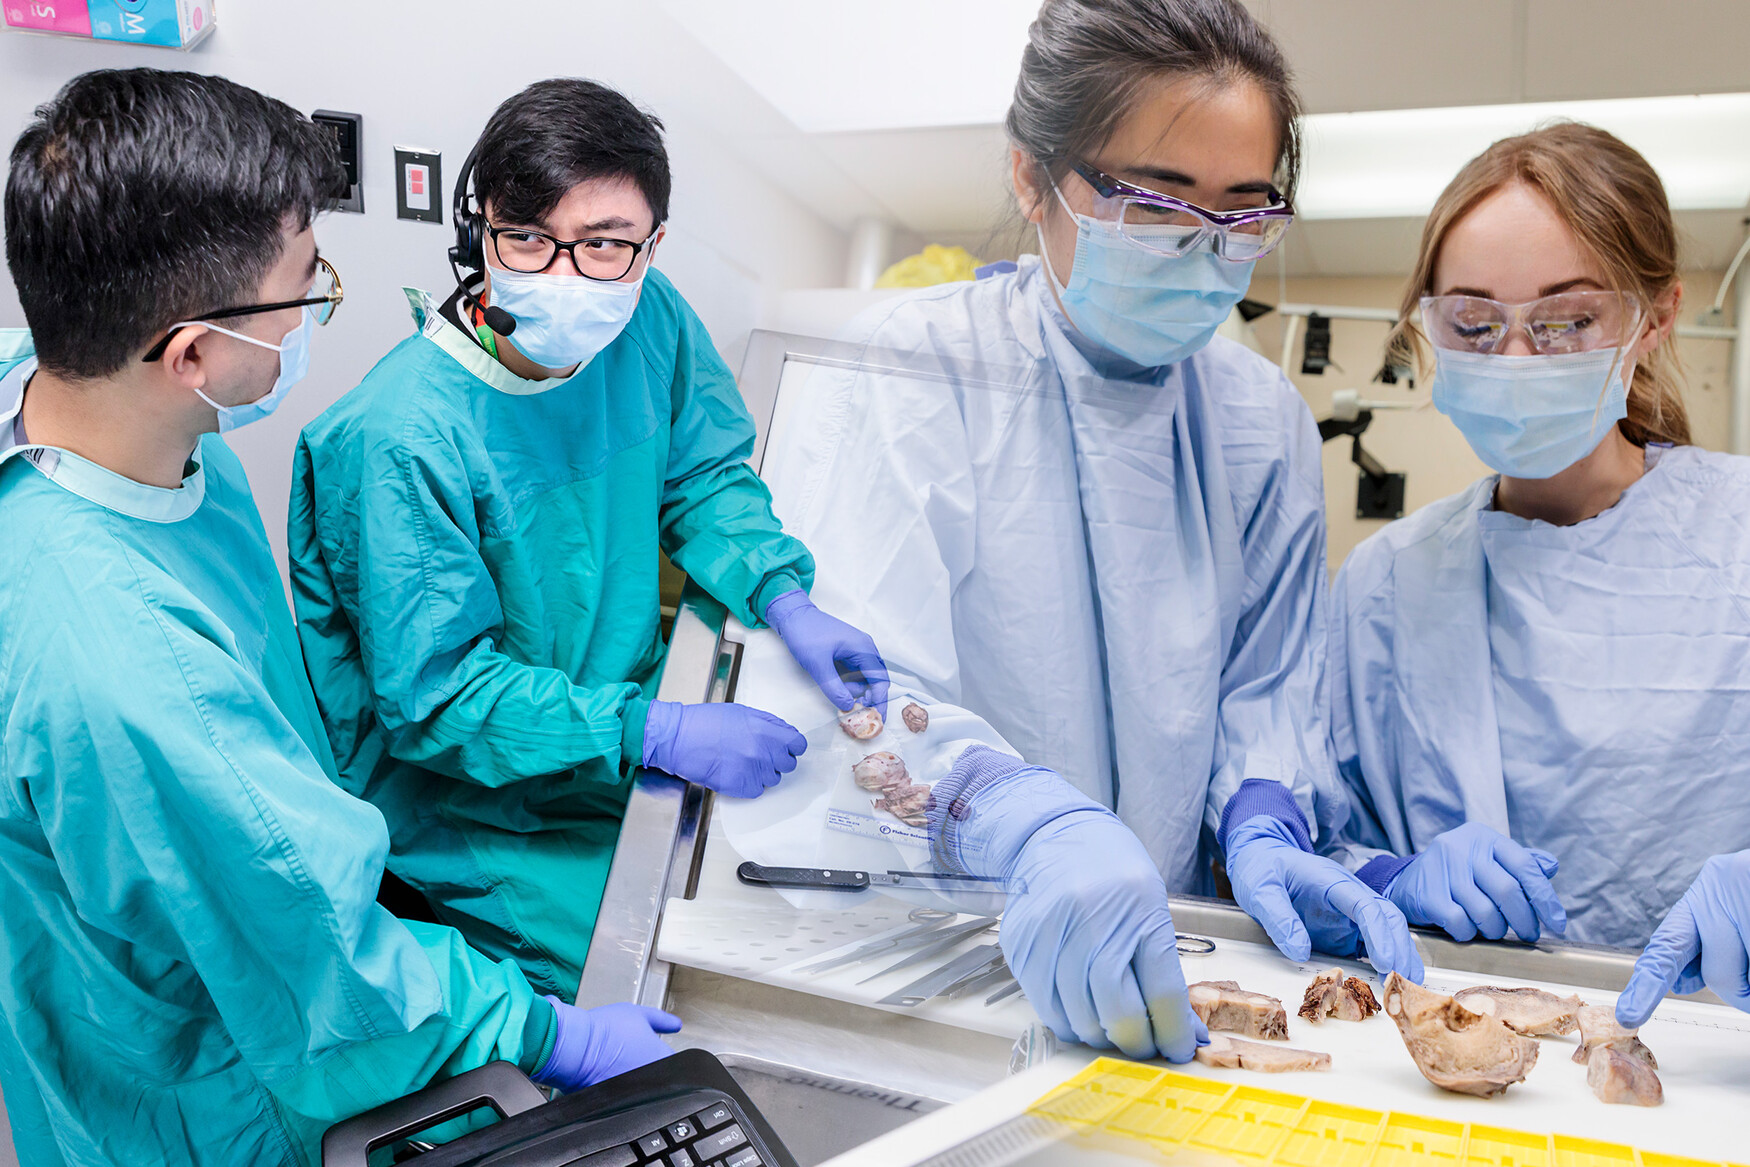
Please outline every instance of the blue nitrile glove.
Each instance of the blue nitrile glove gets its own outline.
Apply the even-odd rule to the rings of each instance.
[[[642,764],[733,797],[755,798],[796,768],[796,758],[808,748],[805,738],[787,722],[761,710],[733,703],[685,704],[653,700],[650,705],[644,732]]]
[[[1132,1058],[1187,1062],[1209,1035],[1190,1007],[1163,879],[1139,840],[1114,814],[1087,798],[1058,775],[977,744],[960,754],[949,776],[935,786],[929,814],[937,870],[1002,878],[1008,895],[999,938],[1005,958],[1039,1016],[1062,1038],[1101,1048],[1117,1047]]]
[[[848,711],[859,701],[885,713],[888,691],[888,672],[872,637],[819,609],[802,589],[794,589],[770,601],[763,618],[781,636],[792,655],[838,709]],[[847,676],[858,688],[847,685]]]
[[[1425,971],[1401,911],[1334,861],[1313,853],[1305,821],[1287,788],[1273,781],[1247,780],[1226,806],[1218,841],[1226,854],[1226,870],[1238,904],[1264,928],[1278,948],[1293,962],[1307,961],[1314,947],[1331,955],[1352,956],[1365,944],[1367,958],[1381,974],[1396,971],[1415,982],[1422,982]]]
[[[1437,836],[1428,847],[1406,861],[1388,855],[1371,861],[1356,874],[1366,884],[1382,891],[1413,924],[1440,927],[1458,941],[1470,941],[1479,934],[1494,941],[1504,938],[1509,926],[1524,942],[1535,943],[1540,937],[1540,922],[1558,936],[1566,932],[1566,913],[1548,879],[1559,869],[1557,859],[1548,852],[1523,846],[1482,823],[1468,822]]]
[[[1633,1029],[1645,1023],[1668,992],[1691,993],[1707,987],[1736,1009],[1750,1012],[1750,876],[1750,850],[1709,858],[1691,886],[1669,912],[1637,960],[1630,981],[1616,1004],[1617,1023]]]
[[[682,1026],[680,1018],[656,1008],[627,1003],[617,1003],[586,1010],[565,1003],[550,994],[545,998],[553,1006],[556,1016],[555,1038],[551,1053],[531,1077],[537,1083],[567,1091],[577,1090],[668,1056],[674,1052],[657,1034],[678,1032]]]

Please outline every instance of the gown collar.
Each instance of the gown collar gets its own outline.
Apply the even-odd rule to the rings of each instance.
[[[198,447],[179,488],[169,489],[143,484],[120,475],[64,449],[28,442],[20,417],[25,386],[38,365],[33,354],[9,369],[0,379],[0,464],[17,456],[31,463],[37,470],[69,492],[125,516],[150,522],[173,523],[191,516],[204,501],[204,471],[198,463]]]
[[[566,384],[575,376],[533,380],[527,380],[516,375],[443,316],[437,300],[426,291],[404,286],[403,291],[409,301],[416,325],[422,334],[479,380],[495,390],[512,396],[529,396],[541,394]]]

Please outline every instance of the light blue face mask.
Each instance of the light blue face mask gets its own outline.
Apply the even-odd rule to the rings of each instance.
[[[1431,396],[1438,410],[1450,417],[1482,460],[1499,473],[1515,478],[1544,479],[1563,471],[1595,450],[1615,423],[1627,416],[1627,390],[1634,364],[1616,347],[1577,353],[1549,355],[1493,355],[1439,349]]]
[[[1255,261],[1232,262],[1215,255],[1212,242],[1182,256],[1172,257],[1153,253],[1121,235],[1113,225],[1073,212],[1054,187],[1054,193],[1077,224],[1077,241],[1072,272],[1067,286],[1057,280],[1040,230],[1041,257],[1065,312],[1076,329],[1103,348],[1143,367],[1153,367],[1180,362],[1206,346],[1248,289]]]
[[[290,388],[304,378],[308,370],[310,341],[314,326],[314,318],[308,309],[300,310],[301,323],[286,334],[279,345],[274,345],[229,329],[206,323],[177,325],[204,327],[256,346],[278,352],[280,357],[280,369],[274,385],[266,395],[252,402],[233,406],[222,405],[197,389],[195,393],[216,410],[220,432],[225,433],[271,415],[281,404]]]
[[[612,342],[626,327],[636,308],[643,279],[627,282],[596,281],[577,276],[522,273],[494,266],[490,270],[492,303],[514,317],[517,323],[509,341],[533,363],[547,369],[565,369],[585,364]]]

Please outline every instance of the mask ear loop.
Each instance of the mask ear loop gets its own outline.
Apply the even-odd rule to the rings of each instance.
[[[1627,357],[1628,350],[1639,341],[1642,327],[1645,322],[1641,313],[1637,310],[1635,317],[1626,331],[1633,333],[1633,339],[1615,346],[1614,350],[1616,354],[1603,382],[1595,409],[1593,423],[1595,429],[1602,412],[1603,401],[1608,394],[1611,380],[1617,373],[1622,368],[1630,379],[1625,388],[1625,400],[1633,388],[1632,381],[1633,371],[1636,363]],[[1623,298],[1619,291],[1618,296],[1620,303]]]

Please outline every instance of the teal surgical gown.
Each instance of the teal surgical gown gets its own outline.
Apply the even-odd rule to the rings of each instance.
[[[1689,447],[1652,448],[1645,473],[1608,511],[1569,527],[1528,520],[1492,508],[1496,476],[1386,527],[1356,548],[1341,570],[1333,590],[1333,729],[1337,758],[1357,804],[1339,856],[1355,868],[1384,851],[1409,856],[1447,830],[1473,819],[1556,856],[1561,868],[1551,882],[1568,910],[1568,939],[1639,949],[1711,856],[1750,847],[1750,460]]]
[[[16,363],[0,366],[0,708],[0,1081],[21,1163],[30,1165],[314,1165],[326,1125],[424,1086],[429,1080],[501,1058],[532,1068],[551,1039],[552,1015],[512,964],[487,961],[446,927],[402,924],[374,902],[389,841],[381,814],[338,788],[261,522],[239,462],[215,434],[201,440],[179,490],[141,486],[62,450],[18,444],[14,415],[33,362],[16,337],[3,337]]]
[[[660,550],[751,627],[772,598],[812,580],[811,558],[775,521],[766,489],[746,464],[755,432],[731,377],[698,319],[662,274],[650,272],[627,330],[570,378],[529,382],[509,372],[424,296],[410,291],[419,331],[390,352],[359,385],[306,429],[296,454],[289,531],[293,591],[304,654],[345,788],[377,804],[391,824],[393,870],[485,952],[517,958],[533,983],[568,1000],[575,995],[627,799],[630,768],[641,761],[643,723],[663,662],[658,575]]]

